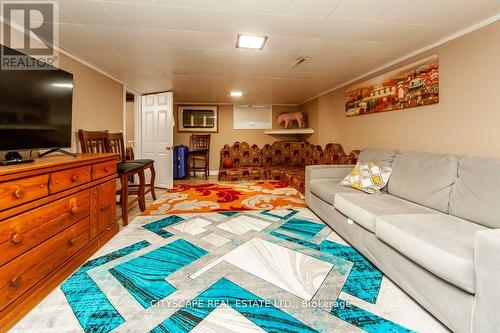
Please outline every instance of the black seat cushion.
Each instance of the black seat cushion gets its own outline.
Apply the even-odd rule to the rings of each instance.
[[[150,164],[154,164],[154,160],[150,159],[136,159],[132,160],[128,160],[125,162],[129,163],[127,162],[133,163],[137,163],[143,165]]]
[[[208,150],[192,150],[194,151],[189,151],[188,155],[204,155],[208,154]]]
[[[141,169],[144,165],[143,164],[130,162],[126,161],[128,162],[121,162],[117,164],[117,169],[118,173],[128,173],[133,171],[137,171]]]

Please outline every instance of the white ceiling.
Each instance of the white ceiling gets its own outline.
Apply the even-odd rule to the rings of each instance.
[[[244,95],[237,103],[260,103],[293,104],[298,103],[331,88],[488,18],[500,12],[500,0],[251,0],[60,0],[60,47],[121,80],[130,88],[141,93],[168,90],[173,90],[177,102],[233,102],[228,92],[233,89],[243,91]],[[237,35],[244,33],[270,36],[263,51],[235,48]],[[298,56],[308,56],[309,60],[293,70],[289,69]]]

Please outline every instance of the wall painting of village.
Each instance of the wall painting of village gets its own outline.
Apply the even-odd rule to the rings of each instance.
[[[365,81],[346,90],[346,116],[349,117],[388,111],[394,111],[409,108],[435,104],[439,103],[439,67],[438,56],[435,55],[403,67],[369,80]]]

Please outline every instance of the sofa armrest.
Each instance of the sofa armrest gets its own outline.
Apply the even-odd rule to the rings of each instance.
[[[347,176],[351,172],[355,165],[312,165],[306,167],[305,172],[305,193],[306,203],[309,204],[309,200],[311,197],[310,186],[310,182],[315,179],[328,179],[341,180]]]
[[[306,167],[306,185],[310,181],[314,179],[338,179],[340,180],[344,178],[351,172],[355,165],[312,165]]]
[[[477,232],[475,237],[474,252],[474,259],[476,278],[476,283],[475,304],[473,316],[472,329],[472,333],[492,332],[497,331],[500,326],[500,233],[500,229],[489,229]]]

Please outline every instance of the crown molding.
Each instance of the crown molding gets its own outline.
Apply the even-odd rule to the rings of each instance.
[[[459,38],[465,35],[480,29],[486,26],[496,22],[500,20],[500,13],[489,18],[479,22],[469,27],[458,32],[448,36],[434,43],[414,51],[408,54],[390,62],[384,65],[378,67],[366,73],[356,77],[332,88],[305,100],[298,104],[301,105],[311,101],[348,85],[355,82],[368,77],[378,72],[386,69],[418,55],[433,49],[455,39]]]

